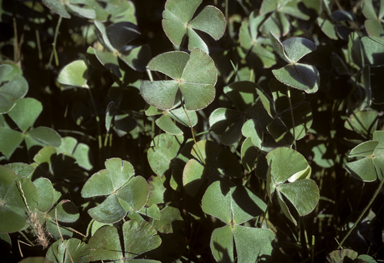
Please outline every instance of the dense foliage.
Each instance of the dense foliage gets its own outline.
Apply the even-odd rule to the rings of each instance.
[[[381,189],[384,182],[383,82],[384,50],[384,0],[131,0],[0,0],[0,230],[1,262],[240,262],[384,262],[384,195]]]

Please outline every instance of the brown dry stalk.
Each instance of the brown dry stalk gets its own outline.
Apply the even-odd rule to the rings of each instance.
[[[37,238],[36,241],[37,244],[43,246],[43,248],[44,248],[48,247],[49,243],[49,234],[46,230],[43,224],[40,223],[37,212],[32,212],[30,209],[24,194],[24,192],[22,188],[21,182],[19,180],[19,186],[21,193],[23,199],[26,207],[29,213],[29,218],[30,226],[32,229]]]
[[[49,243],[49,235],[46,230],[44,225],[40,223],[40,222],[37,216],[37,212],[35,212],[30,214],[30,224],[37,238],[35,241],[36,243],[44,248],[48,247]]]

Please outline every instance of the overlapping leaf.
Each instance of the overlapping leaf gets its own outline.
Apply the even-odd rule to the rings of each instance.
[[[172,109],[181,92],[184,99],[185,106],[187,110],[198,110],[207,107],[213,100],[215,96],[215,90],[214,86],[217,80],[217,73],[215,65],[212,59],[200,49],[192,49],[190,56],[187,53],[178,51],[163,53],[152,59],[147,66],[148,70],[161,72],[173,80],[143,81],[140,90],[145,101],[156,108],[165,110]]]

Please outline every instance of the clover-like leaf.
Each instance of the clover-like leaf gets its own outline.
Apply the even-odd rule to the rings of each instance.
[[[362,1],[362,9],[363,13],[366,18],[365,23],[364,21],[365,28],[370,36],[379,37],[383,35],[384,31],[382,22],[384,15],[384,2],[380,0],[380,6],[379,10],[376,11],[373,4],[372,0],[364,0],[366,1]]]
[[[215,96],[215,90],[214,86],[217,80],[217,73],[215,65],[212,59],[200,49],[193,49],[190,55],[184,52],[177,51],[164,53],[157,56],[150,61],[147,67],[148,70],[158,71],[172,78],[172,80],[148,81],[143,81],[140,90],[142,96],[147,103],[159,109],[167,110],[173,108],[179,92],[183,95],[185,106],[187,110],[198,110],[207,107],[213,100]]]
[[[216,181],[207,188],[202,200],[202,207],[204,212],[218,218],[228,225],[214,230],[211,237],[211,249],[214,257],[219,262],[225,258],[234,258],[234,242],[238,258],[238,262],[254,262],[258,256],[266,255],[270,255],[272,248],[271,243],[273,239],[273,233],[269,230],[241,226],[239,225],[257,216],[262,214],[266,207],[265,203],[246,187],[240,186],[230,186],[226,183],[222,181]],[[228,254],[221,253],[224,248]]]
[[[309,178],[311,174],[311,168],[303,156],[295,150],[288,148],[277,148],[268,153],[266,157],[269,165],[269,171],[267,177],[267,189],[269,197],[272,198],[272,194],[276,191],[278,200],[284,214],[296,225],[297,223],[285,202],[284,197],[290,201],[300,216],[306,215],[313,211],[319,200],[319,190],[315,182]]]
[[[362,181],[371,182],[369,181],[374,181],[378,178],[383,181],[384,175],[384,131],[376,131],[373,135],[373,140],[364,142],[358,145],[352,149],[348,156],[350,158],[357,158],[357,160],[346,163],[345,169],[354,177]]]
[[[88,211],[91,216],[99,222],[108,223],[113,223],[121,220],[130,210],[139,211],[144,206],[147,201],[148,195],[148,187],[144,178],[140,176],[133,177],[134,173],[134,169],[130,163],[119,158],[110,158],[105,163],[106,169],[92,175],[85,184],[81,192],[83,198],[87,198],[97,196],[108,196],[104,202]]]
[[[136,262],[134,258],[144,253],[152,250],[160,246],[161,242],[161,238],[157,235],[157,231],[148,223],[144,221],[131,220],[124,223],[122,227],[123,236],[122,238],[123,244],[121,244],[117,229],[113,226],[104,226],[98,229],[94,235],[90,239],[88,244],[90,251],[89,257],[90,261],[107,260],[114,260],[112,261],[125,260]],[[159,261],[151,260],[138,260],[137,262],[159,263]]]
[[[226,26],[226,21],[224,16],[220,10],[213,6],[207,6],[194,18],[192,18],[197,8],[201,4],[202,0],[167,0],[163,14],[162,24],[165,33],[172,43],[176,46],[180,46],[185,35],[189,37],[188,49],[192,51],[195,48],[199,48],[206,53],[209,53],[208,48],[204,41],[200,37],[195,30],[198,30],[206,33],[216,40],[220,39],[224,34]]]
[[[161,216],[159,220],[154,220],[153,225],[159,232],[168,234],[183,228],[184,226],[184,221],[180,214],[180,210],[176,208],[171,206],[167,206],[161,210]]]
[[[276,64],[276,58],[274,54],[269,50],[265,46],[268,40],[262,37],[258,37],[258,29],[265,16],[259,15],[254,11],[249,15],[249,21],[247,22],[244,21],[241,26],[239,35],[240,43],[242,48],[246,54],[247,61],[252,64],[255,64],[262,68],[269,68]]]

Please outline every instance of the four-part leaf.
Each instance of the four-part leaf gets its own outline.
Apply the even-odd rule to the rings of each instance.
[[[226,21],[224,16],[220,10],[213,6],[206,6],[196,17],[192,19],[193,15],[203,0],[167,0],[163,14],[162,24],[165,33],[172,43],[176,46],[180,46],[185,35],[187,35],[189,39],[188,49],[191,51],[195,48],[199,48],[208,54],[209,52],[208,47],[195,30],[198,30],[208,34],[216,40],[220,39],[224,34],[226,27]]]
[[[119,158],[110,158],[105,163],[106,169],[100,171],[90,177],[83,187],[81,194],[83,198],[87,198],[99,196],[107,196],[107,198],[99,205],[88,210],[90,216],[100,222],[107,223],[114,223],[124,218],[127,213],[131,211],[138,211],[146,204],[148,197],[148,187],[145,179],[140,176],[134,176],[134,168],[129,162],[123,161]]]
[[[177,51],[162,53],[151,60],[147,66],[148,70],[160,72],[171,78],[171,80],[143,81],[140,90],[142,96],[147,103],[159,109],[165,110],[172,109],[182,94],[184,101],[186,110],[198,110],[207,107],[213,100],[215,96],[215,90],[214,86],[217,80],[217,71],[213,60],[205,53],[199,49],[193,49],[190,55],[184,52]]]
[[[145,221],[129,220],[122,225],[122,229],[123,237],[120,239],[117,228],[113,226],[104,226],[97,230],[95,234],[91,238],[88,244],[90,251],[89,257],[90,261],[106,260],[109,261],[116,261],[120,260],[129,262],[156,263],[160,261],[141,259],[133,259],[136,257],[146,252],[153,250],[160,246],[161,242],[161,238],[158,236],[155,228]],[[122,240],[123,244],[120,244]]]
[[[266,204],[250,190],[246,187],[229,185],[223,181],[216,181],[207,188],[202,200],[202,207],[204,212],[221,220],[228,225],[214,230],[211,237],[211,250],[215,259],[219,262],[234,262],[234,242],[239,263],[255,262],[257,258],[261,257],[264,255],[270,255],[272,248],[271,243],[273,239],[273,233],[267,229],[253,228],[240,225],[262,214],[266,208]]]

